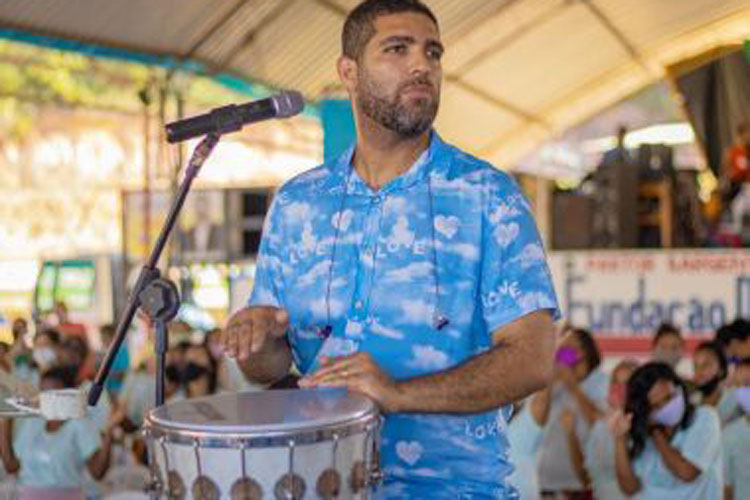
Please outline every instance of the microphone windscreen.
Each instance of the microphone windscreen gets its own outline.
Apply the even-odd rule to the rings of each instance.
[[[282,118],[287,118],[298,114],[304,109],[304,100],[301,94],[297,91],[286,91],[272,97],[273,102],[277,112],[275,117]]]

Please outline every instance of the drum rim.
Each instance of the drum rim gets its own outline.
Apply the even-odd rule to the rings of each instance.
[[[335,437],[340,439],[359,434],[376,431],[381,425],[381,419],[377,410],[344,421],[312,427],[273,431],[261,430],[242,432],[233,431],[227,432],[194,430],[165,425],[153,421],[149,413],[144,424],[143,433],[147,440],[162,440],[171,444],[183,444],[208,448],[232,448],[243,449],[275,447],[282,447],[320,443],[330,441]]]
[[[200,428],[202,424],[189,423],[161,418],[156,415],[169,404],[153,408],[147,412],[144,422],[149,423],[153,426],[176,431],[209,436],[234,434],[252,437],[254,436],[281,435],[286,433],[305,432],[313,432],[322,427],[351,425],[359,420],[379,415],[381,411],[374,401],[366,396],[350,392],[347,396],[365,401],[366,406],[355,411],[332,418],[330,422],[299,422],[295,425],[276,423],[259,425],[247,424],[234,424],[225,426],[221,429],[209,430]],[[217,394],[212,396],[201,397],[194,400],[181,400],[174,404],[183,404],[193,402],[197,403],[218,397],[231,396],[227,394]],[[250,391],[235,393],[239,395],[246,394],[256,396],[257,392]],[[289,391],[279,390],[270,392],[285,393]],[[305,389],[314,392],[321,389]]]

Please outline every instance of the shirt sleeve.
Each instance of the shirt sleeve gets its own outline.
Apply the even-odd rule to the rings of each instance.
[[[75,439],[78,456],[78,458],[81,463],[85,463],[101,446],[101,441],[98,429],[88,428],[86,424],[88,421],[87,419],[73,421],[76,426]]]
[[[493,170],[485,183],[486,197],[483,218],[483,258],[480,291],[484,318],[491,332],[536,310],[550,310],[555,319],[559,319],[559,310],[546,255],[529,204],[514,181],[505,173]]]
[[[282,264],[280,248],[282,235],[281,220],[280,194],[276,194],[265,219],[261,241],[256,261],[256,268],[252,293],[247,305],[261,305],[277,307],[282,307],[283,302],[282,291]]]
[[[715,410],[704,407],[698,407],[696,411],[693,424],[686,430],[687,434],[681,451],[684,458],[690,462],[704,474],[714,461],[720,452],[721,442],[721,429],[718,415]]]

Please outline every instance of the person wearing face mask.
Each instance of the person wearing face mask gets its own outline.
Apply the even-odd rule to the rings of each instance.
[[[508,426],[508,438],[510,445],[510,457],[515,468],[513,472],[508,478],[508,483],[514,486],[522,500],[536,500],[540,498],[540,492],[537,467],[537,456],[544,428],[548,420],[551,400],[551,387],[547,387],[531,396],[518,411],[514,413]]]
[[[45,328],[35,336],[33,344],[32,357],[32,371],[30,375],[30,381],[36,385],[39,380],[39,375],[57,364],[58,360],[58,353],[61,341],[59,332],[51,328]]]
[[[658,328],[655,333],[652,340],[652,357],[654,361],[660,361],[669,365],[676,370],[682,358],[684,350],[684,340],[678,328],[669,323],[662,323]]]
[[[45,420],[41,418],[28,418],[17,420],[0,420],[0,457],[7,471],[18,474],[19,494],[18,498],[22,500],[81,500],[85,499],[86,473],[96,480],[102,479],[109,467],[111,446],[111,427],[104,429],[102,434],[92,429],[88,418],[65,420]],[[56,366],[43,373],[40,383],[41,390],[51,390],[75,387],[75,367]]]
[[[185,362],[183,374],[183,378],[185,386],[186,396],[190,398],[204,396],[215,393],[217,388],[217,380],[216,363],[212,357],[207,345],[195,345],[188,348],[185,353]]]
[[[615,463],[615,445],[608,428],[606,418],[599,418],[594,424],[586,441],[579,442],[577,436],[570,431],[575,428],[568,424],[571,459],[582,483],[591,485],[595,498],[610,500],[615,500],[628,498],[621,491],[617,482]],[[637,363],[632,360],[623,360],[615,366],[612,372],[607,400],[609,410],[608,415],[615,411],[624,407],[627,381],[637,367]]]
[[[106,388],[111,397],[117,397],[122,389],[125,378],[130,368],[130,358],[129,351],[126,341],[120,347],[116,356],[111,366],[109,375],[106,382]],[[97,371],[104,358],[114,336],[117,327],[113,324],[105,324],[100,327],[100,334],[102,345],[102,350],[95,355],[95,364]]]
[[[745,360],[750,360],[750,321],[739,318],[723,326],[716,331],[715,339],[723,348],[726,355],[728,366],[728,375],[723,385],[722,395],[717,407],[723,425],[727,425],[735,419],[741,417],[743,413],[734,396],[735,388],[738,384],[735,378],[736,367]]]
[[[552,389],[552,398],[549,421],[545,428],[539,453],[538,464],[539,480],[544,498],[590,498],[590,493],[585,485],[580,480],[570,460],[570,451],[569,432],[566,431],[562,417],[566,410],[574,414],[575,427],[574,432],[580,442],[585,442],[592,425],[602,416],[606,405],[608,378],[599,368],[601,358],[597,345],[589,331],[581,329],[572,329],[562,340],[556,354],[556,380]]]
[[[723,432],[722,439],[723,444],[725,499],[730,500],[750,499],[750,358],[739,363],[735,370],[736,381],[738,385],[732,393],[744,416],[735,420],[726,426]]]
[[[695,391],[692,398],[694,403],[707,405],[716,408],[721,400],[723,391],[722,386],[722,382],[726,379],[728,372],[728,367],[727,360],[721,345],[717,342],[713,341],[707,341],[700,344],[696,349],[693,356],[694,370],[694,385]]]
[[[722,462],[720,421],[715,409],[705,406],[694,407],[687,397],[685,384],[675,373],[671,366],[660,362],[652,362],[637,368],[628,381],[625,409],[616,411],[609,420],[609,426],[615,440],[615,460],[618,483],[626,495],[638,495],[641,500],[673,499],[717,500],[722,497]]]

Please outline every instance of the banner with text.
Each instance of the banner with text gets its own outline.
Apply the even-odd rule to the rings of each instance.
[[[550,264],[564,318],[573,325],[591,329],[606,352],[640,352],[648,350],[652,334],[661,322],[667,321],[679,327],[691,344],[712,336],[717,328],[739,316],[750,318],[750,250],[706,250],[565,251],[549,253]]]

